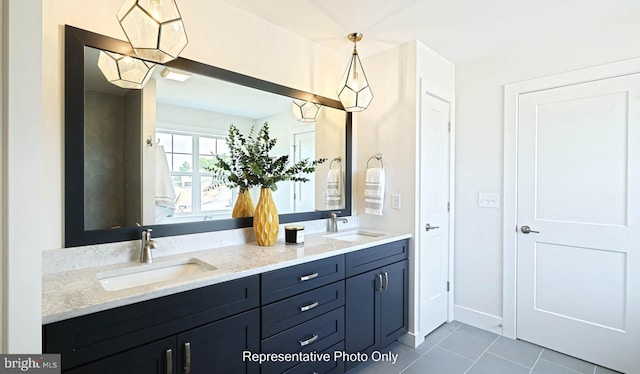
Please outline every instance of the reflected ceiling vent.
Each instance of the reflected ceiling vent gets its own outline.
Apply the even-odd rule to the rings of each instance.
[[[187,72],[165,67],[161,72],[160,74],[163,78],[181,82],[184,82],[191,77],[191,74]]]

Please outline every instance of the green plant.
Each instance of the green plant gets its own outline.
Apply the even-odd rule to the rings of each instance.
[[[301,175],[314,172],[317,165],[325,162],[327,158],[322,158],[312,161],[305,159],[289,166],[289,155],[273,156],[269,154],[278,141],[270,137],[268,124],[266,121],[256,134],[252,126],[248,136],[244,136],[234,125],[230,125],[227,141],[229,152],[228,156],[217,155],[212,170],[219,183],[231,188],[239,187],[241,192],[254,186],[258,186],[276,191],[278,182],[289,180],[299,182],[306,182],[310,180]]]

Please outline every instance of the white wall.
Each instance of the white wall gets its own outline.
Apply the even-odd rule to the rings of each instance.
[[[42,75],[43,65],[39,46],[42,42],[41,5],[39,0],[3,0],[3,22],[2,35],[3,39],[2,120],[2,246],[2,353],[38,353],[41,349],[41,288],[42,236],[44,220],[41,213],[44,197],[56,197],[56,188],[49,190],[47,180],[42,178],[43,162],[48,156],[43,151]]]
[[[0,301],[0,352],[4,352],[3,348],[4,334],[3,332],[5,323],[3,306],[5,293],[4,288],[4,270],[3,266],[4,262],[4,253],[6,252],[4,242],[0,241]],[[4,124],[0,134],[0,213],[0,238],[4,238],[4,223],[3,219],[4,213],[4,171],[5,167],[4,160],[5,158],[3,141],[4,137]],[[0,122],[4,123],[4,101],[5,97],[4,80],[4,62],[6,54],[4,47],[5,46],[4,37],[0,37]],[[5,1],[0,6],[0,25],[1,35],[5,34],[4,27],[6,23],[4,19],[4,13]]]
[[[344,67],[344,56],[236,8],[219,0],[190,0],[178,2],[190,42],[181,56],[302,90],[314,92],[324,96],[335,97],[335,87]],[[84,0],[66,0],[64,1],[43,1],[43,45],[44,75],[42,84],[44,93],[44,135],[48,140],[43,151],[49,156],[44,162],[42,179],[47,180],[52,198],[46,199],[42,211],[46,213],[46,220],[51,223],[45,228],[43,235],[44,248],[60,248],[63,244],[63,124],[64,114],[62,110],[63,80],[63,25],[67,24],[120,39],[126,39],[114,15],[122,4],[121,0],[88,1]]]
[[[455,249],[456,319],[498,332],[502,318],[502,209],[477,208],[478,193],[492,192],[503,194],[503,84],[550,75],[634,57],[640,56],[640,43],[633,39],[635,34],[625,32],[622,22],[618,39],[586,38],[570,43],[548,40],[540,44],[538,49],[512,50],[511,53],[463,63],[456,66],[457,119],[456,124],[456,175],[455,202],[456,220]]]
[[[420,42],[414,41],[364,59],[362,63],[374,95],[374,99],[366,111],[355,114],[357,153],[356,157],[355,196],[361,226],[414,234],[410,244],[410,296],[409,331],[413,338],[404,340],[408,344],[419,344],[424,337],[418,324],[419,311],[418,306],[419,295],[418,282],[420,257],[417,221],[419,212],[418,189],[419,151],[418,142],[420,131],[419,103],[421,91],[428,91],[455,103],[454,65],[437,54]],[[368,158],[381,152],[386,176],[386,183],[383,216],[372,216],[364,213],[364,183]],[[391,209],[391,198],[392,194],[401,194],[401,209]],[[380,165],[375,159],[371,161],[371,167]]]
[[[417,83],[416,66],[416,42],[411,42],[363,59],[362,64],[374,96],[373,100],[366,111],[354,113],[355,141],[358,145],[355,169],[356,173],[354,186],[357,205],[357,212],[362,226],[401,232],[412,232],[415,221],[415,213],[416,149],[416,87]],[[386,176],[386,184],[383,217],[364,214],[364,185],[367,160],[377,153],[381,153]],[[391,196],[396,193],[401,194],[403,208],[399,210],[391,209]],[[369,166],[380,166],[374,158]]]

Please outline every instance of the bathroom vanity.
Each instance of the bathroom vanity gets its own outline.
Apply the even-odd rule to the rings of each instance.
[[[370,353],[384,347],[408,331],[408,235],[382,234],[371,236],[362,231],[346,231],[336,234],[314,234],[307,236],[305,245],[293,246],[278,242],[273,248],[247,244],[160,258],[152,266],[131,263],[50,274],[44,277],[43,352],[62,354],[62,365],[64,373],[104,373],[125,372],[148,373],[342,373],[360,363],[334,360],[333,352]],[[191,263],[197,260],[212,265],[202,271],[152,283],[107,291],[108,283],[101,282],[106,274],[131,274],[146,267],[160,269],[164,265]],[[332,359],[303,362],[276,358],[258,364],[245,353],[329,353]]]

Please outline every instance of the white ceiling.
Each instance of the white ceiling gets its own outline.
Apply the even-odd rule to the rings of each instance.
[[[549,44],[569,46],[577,41],[583,43],[591,38],[601,40],[633,35],[640,44],[640,0],[409,0],[223,0],[228,3],[318,43],[343,53],[350,53],[350,43],[345,36],[351,32],[362,32],[365,38],[358,46],[359,53],[365,57],[412,40],[420,40],[441,55],[454,63],[459,63],[496,54],[503,54],[518,48],[543,48]]]

